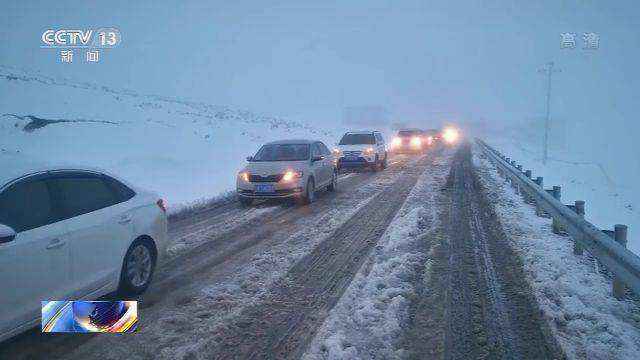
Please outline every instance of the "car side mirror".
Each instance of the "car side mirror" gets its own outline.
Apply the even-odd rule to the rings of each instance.
[[[318,161],[320,161],[324,159],[324,156],[319,155],[317,156],[312,157],[311,162],[314,163]]]
[[[246,160],[247,162],[251,162],[253,161],[253,157],[252,156],[248,156],[247,158],[246,156]]]
[[[17,235],[14,229],[8,226],[1,224],[0,225],[0,243],[7,243],[13,241]]]

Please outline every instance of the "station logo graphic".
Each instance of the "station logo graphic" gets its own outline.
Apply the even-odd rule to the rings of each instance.
[[[42,318],[41,329],[43,333],[85,333],[92,332],[115,333],[127,333],[136,331],[138,322],[137,305],[137,301],[41,301],[41,310]]]
[[[122,35],[119,29],[112,27],[105,27],[94,29],[46,29],[41,35],[41,43],[40,47],[46,49],[54,49],[59,50],[59,58],[61,63],[74,63],[76,52],[80,52],[82,57],[86,63],[96,63],[100,61],[103,50],[116,48],[122,41]]]

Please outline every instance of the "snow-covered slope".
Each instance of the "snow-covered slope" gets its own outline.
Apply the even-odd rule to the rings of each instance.
[[[315,127],[300,121],[293,121],[182,99],[178,95],[170,97],[144,94],[87,83],[55,78],[0,65],[0,168],[20,166],[38,166],[44,164],[77,164],[107,169],[137,184],[157,191],[167,198],[173,209],[180,205],[232,189],[235,184],[235,174],[243,165],[245,157],[254,153],[263,142],[283,138],[313,138],[325,141],[328,145],[335,143],[340,130]]]
[[[549,158],[545,166],[542,160],[542,135],[538,132],[527,131],[526,127],[517,126],[512,129],[504,128],[494,128],[481,132],[481,136],[493,146],[522,165],[524,169],[532,169],[534,177],[543,176],[545,187],[549,188],[554,185],[562,185],[562,198],[565,203],[571,204],[576,200],[586,200],[586,219],[602,229],[612,229],[614,224],[625,224],[629,226],[628,249],[640,255],[640,162],[638,158],[640,151],[637,144],[630,144],[626,141],[617,142],[615,137],[597,134],[596,130],[588,135],[568,134],[562,137],[554,136],[550,138]],[[632,146],[634,150],[628,150],[627,146]]]

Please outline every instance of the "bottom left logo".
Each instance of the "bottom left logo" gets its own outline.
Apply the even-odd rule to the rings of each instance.
[[[46,333],[73,332],[84,333],[91,332],[124,333],[136,331],[138,322],[137,305],[137,301],[41,301],[42,324],[41,331]]]

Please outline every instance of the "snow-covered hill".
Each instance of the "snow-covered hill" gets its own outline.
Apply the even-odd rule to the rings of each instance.
[[[0,65],[0,168],[16,166],[36,166],[44,164],[71,164],[98,167],[112,171],[137,184],[157,191],[167,198],[173,209],[202,198],[215,196],[234,187],[236,173],[243,165],[245,157],[254,153],[263,142],[282,138],[313,138],[322,140],[329,144],[334,144],[341,130],[316,127],[300,121],[295,121],[181,99],[179,95],[171,96],[147,95],[128,90],[115,89],[90,83],[52,78],[44,75]]]

